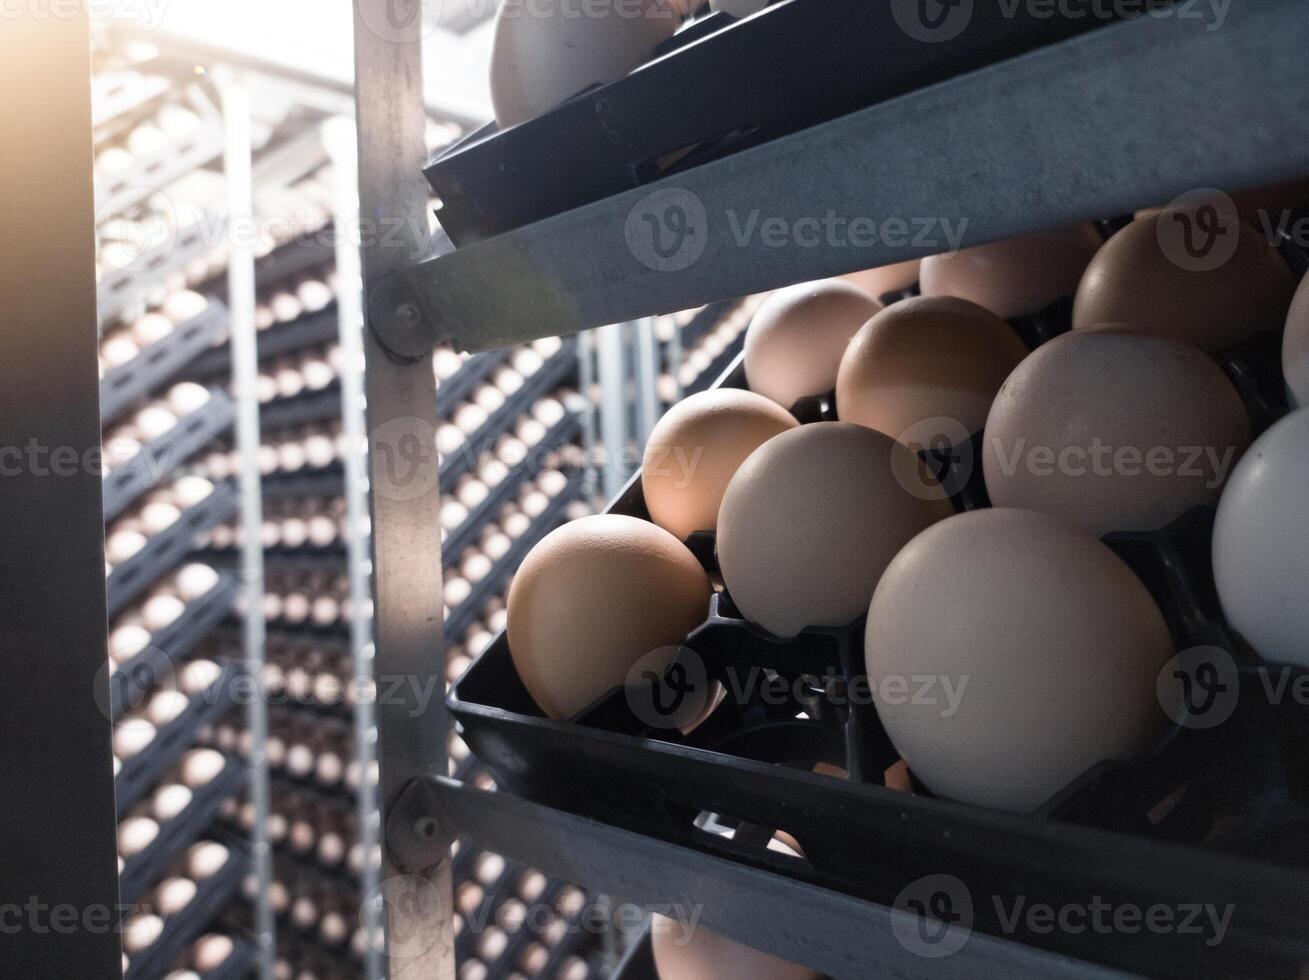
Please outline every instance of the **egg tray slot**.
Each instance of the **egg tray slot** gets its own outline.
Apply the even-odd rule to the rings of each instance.
[[[454,453],[442,459],[439,472],[440,486],[451,487],[465,473],[476,471],[482,453],[490,450],[497,438],[510,430],[518,419],[529,412],[535,402],[549,394],[575,377],[578,366],[578,351],[576,338],[565,338],[559,350],[548,357],[537,371],[526,377],[520,389],[507,397],[504,403],[489,416],[476,432],[469,434],[461,447]]]
[[[186,366],[208,349],[228,323],[228,311],[220,301],[210,298],[207,308],[195,317],[181,324],[168,336],[147,346],[129,362],[106,372],[100,383],[101,426],[107,426],[134,404],[178,377]]]
[[[150,537],[143,549],[127,561],[113,568],[106,580],[107,609],[109,617],[114,617],[136,599],[148,588],[180,564],[194,549],[197,535],[230,519],[239,510],[235,486],[222,482],[201,502],[185,510],[175,522],[163,531]]]
[[[1031,815],[1010,815],[936,799],[914,780],[914,796],[884,788],[885,770],[899,759],[870,704],[841,697],[864,672],[861,622],[842,630],[811,630],[784,642],[737,618],[728,595],[716,596],[710,618],[685,643],[706,665],[708,678],[723,680],[727,666],[783,678],[793,695],[764,704],[761,698],[726,699],[690,737],[642,723],[622,688],[611,692],[569,723],[544,718],[518,679],[503,632],[455,685],[448,700],[463,737],[504,788],[539,802],[890,904],[900,889],[920,876],[950,871],[983,895],[1047,896],[1055,908],[1105,896],[1144,907],[1160,899],[1189,904],[1200,894],[1245,911],[1219,951],[1179,935],[1126,937],[1111,947],[1076,936],[1021,934],[1021,941],[1121,968],[1162,976],[1257,972],[1269,976],[1292,975],[1309,950],[1276,946],[1270,935],[1302,936],[1281,902],[1309,898],[1309,878],[1285,867],[1309,863],[1309,779],[1303,766],[1309,711],[1294,704],[1268,704],[1268,678],[1293,681],[1305,672],[1259,663],[1229,635],[1217,606],[1207,554],[1213,511],[1200,508],[1159,533],[1109,535],[1105,541],[1133,568],[1162,607],[1178,650],[1205,643],[1227,650],[1239,665],[1241,697],[1229,721],[1214,729],[1172,726],[1140,760],[1094,766]],[[777,827],[794,835],[804,848],[804,860],[780,856],[761,847]],[[648,519],[638,475],[609,510]],[[713,573],[712,536],[701,533],[687,543]],[[847,769],[859,781],[842,781],[810,772],[820,762]],[[829,397],[797,407],[812,420],[832,415]],[[1005,934],[989,909],[975,909],[978,930]],[[707,833],[702,827],[709,814],[732,833]],[[740,361],[719,384],[743,384]]]
[[[992,4],[978,4],[967,29],[954,39],[931,44],[913,42],[896,22],[890,5],[852,0],[782,0],[765,12],[739,22],[722,13],[711,14],[677,33],[647,64],[617,81],[589,89],[542,116],[501,131],[492,123],[442,151],[424,171],[442,205],[438,215],[443,229],[461,247],[735,153],[892,98],[1065,39],[1107,23],[1095,18],[1039,18],[1023,7],[1009,17]]]
[[[229,848],[229,858],[222,868],[198,884],[196,895],[181,912],[166,919],[160,937],[149,947],[131,959],[123,980],[153,980],[166,974],[176,960],[184,954],[194,940],[207,930],[216,914],[238,893],[249,863],[249,856],[244,842],[237,839],[225,839],[221,842]]]
[[[480,959],[487,968],[486,980],[505,980],[516,975],[529,976],[534,980],[553,980],[562,964],[572,955],[588,956],[588,945],[594,945],[594,936],[581,927],[582,911],[567,916],[564,936],[550,947],[547,962],[535,973],[527,974],[517,963],[526,947],[533,941],[544,941],[544,937],[534,932],[526,922],[508,935],[508,942],[501,954],[492,960],[484,959],[476,949],[481,934],[466,918],[464,927],[455,940],[456,959],[460,964]],[[476,923],[497,924],[500,910],[505,902],[516,897],[515,888],[522,875],[532,870],[524,863],[507,861],[503,872],[486,891],[474,917]],[[481,854],[465,839],[453,866],[454,881],[461,883],[471,879],[473,862]],[[540,895],[527,905],[529,909],[546,905],[552,906],[566,886],[556,879],[549,879]],[[587,892],[584,908],[596,900]]]
[[[209,592],[187,605],[178,620],[153,636],[149,646],[123,663],[108,679],[110,715],[118,719],[127,708],[141,705],[150,690],[172,674],[176,667],[195,647],[231,611],[237,592],[237,579],[231,574],[220,574],[219,580]]]
[[[184,270],[192,260],[206,256],[210,250],[210,217],[206,215],[190,225],[171,233],[160,243],[134,259],[124,268],[104,269],[97,285],[97,308],[100,325],[110,323],[126,312],[144,306],[149,295],[175,271]]]
[[[244,765],[238,760],[229,758],[226,766],[217,777],[197,792],[188,806],[178,815],[161,826],[157,837],[147,848],[126,861],[119,879],[120,900],[128,906],[137,902],[148,888],[159,881],[169,861],[197,840],[213,824],[215,815],[223,802],[238,795],[246,783],[247,775]]]
[[[241,673],[235,666],[225,666],[217,680],[205,690],[190,696],[186,709],[170,723],[161,727],[149,745],[135,756],[125,761],[115,779],[116,813],[119,819],[150,790],[156,786],[162,774],[196,743],[198,730],[222,715],[239,701],[237,687]]]
[[[107,523],[118,516],[147,491],[156,487],[175,469],[193,455],[231,428],[235,411],[232,399],[221,389],[210,389],[210,400],[198,410],[179,420],[175,426],[163,435],[146,443],[134,457],[111,471],[103,481],[104,516]]]
[[[287,354],[334,341],[338,338],[337,303],[333,301],[319,310],[303,314],[299,317],[258,332],[257,337],[258,361],[263,362]],[[231,375],[231,351],[230,340],[206,351],[190,365],[187,376],[194,380]]]

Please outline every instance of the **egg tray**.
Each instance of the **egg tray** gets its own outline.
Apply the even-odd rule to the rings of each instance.
[[[763,13],[737,22],[725,13],[711,13],[679,31],[645,65],[621,79],[586,90],[546,114],[502,131],[491,123],[443,150],[424,170],[440,203],[439,222],[459,248],[741,151],[892,98],[1109,24],[1108,19],[1041,17],[1022,5],[1009,15],[993,4],[977,4],[967,28],[957,38],[926,44],[913,41],[897,23],[891,5],[860,0],[780,0]],[[743,80],[752,96],[742,99]]]
[[[788,682],[786,698],[727,698],[690,736],[642,722],[623,688],[608,693],[570,722],[544,719],[516,674],[503,632],[454,686],[448,702],[464,738],[504,788],[545,804],[888,904],[906,884],[923,875],[948,872],[964,880],[975,894],[1014,895],[1060,907],[1100,896],[1144,907],[1158,901],[1188,904],[1200,897],[1240,909],[1225,942],[1216,948],[1180,935],[1118,935],[1112,944],[1079,936],[1017,933],[1021,941],[1112,966],[1160,976],[1292,975],[1309,956],[1309,940],[1288,910],[1309,897],[1309,876],[1274,868],[1309,864],[1309,708],[1262,697],[1269,676],[1293,682],[1305,672],[1261,664],[1227,629],[1218,606],[1208,554],[1214,510],[1201,507],[1158,533],[1108,535],[1104,541],[1130,565],[1160,604],[1178,650],[1204,644],[1227,649],[1239,664],[1241,698],[1230,719],[1214,730],[1172,725],[1140,759],[1094,765],[1031,815],[1010,815],[936,799],[910,775],[915,795],[885,789],[885,771],[899,759],[872,707],[840,697],[863,674],[862,621],[841,629],[812,629],[782,641],[739,618],[726,592],[713,597],[710,617],[684,642],[706,666],[707,679],[726,680],[726,669],[766,671]],[[1246,366],[1236,373],[1248,405],[1258,395],[1277,413],[1280,385],[1268,385],[1271,340],[1261,338],[1218,360]],[[638,474],[608,510],[648,519]],[[957,510],[987,505],[976,465],[953,499]],[[700,532],[686,542],[711,575],[717,575],[712,534]],[[779,855],[764,846],[779,827],[801,842],[804,859]],[[795,406],[805,422],[834,417],[831,395]],[[977,930],[1003,934],[1001,923],[975,904]],[[851,782],[812,773],[819,763],[848,770]],[[744,387],[740,358],[718,385]],[[1061,315],[1046,317],[1048,337],[1058,334]],[[638,696],[648,705],[658,690]]]
[[[203,532],[232,518],[239,508],[235,485],[225,482],[217,484],[205,499],[182,512],[178,519],[162,531],[149,537],[145,546],[127,561],[113,568],[106,579],[106,596],[108,617],[114,617],[168,573],[176,569],[195,548],[196,538]]]
[[[106,427],[137,402],[179,377],[185,367],[208,349],[228,322],[228,311],[222,302],[210,297],[207,308],[195,317],[181,324],[168,336],[147,346],[131,361],[106,372],[100,383],[101,424]]]

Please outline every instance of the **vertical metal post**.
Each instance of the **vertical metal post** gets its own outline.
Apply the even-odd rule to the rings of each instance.
[[[338,333],[343,355],[341,369],[344,483],[346,510],[345,542],[350,602],[350,644],[357,691],[375,690],[371,598],[371,564],[367,526],[368,484],[366,471],[362,277],[357,230],[359,226],[356,127],[350,119],[334,118],[322,125],[323,142],[334,171],[334,216],[336,269],[338,281]],[[365,958],[364,976],[370,980],[384,978],[383,948],[374,939],[382,932],[378,888],[379,870],[373,858],[379,838],[377,788],[370,776],[376,756],[377,729],[374,700],[359,695],[354,708],[356,755],[361,774],[356,801],[360,841],[366,858],[360,873],[360,894],[366,897],[360,908],[361,924],[370,938]]]
[[[634,378],[636,386],[635,396],[637,413],[636,441],[638,448],[644,449],[650,434],[661,414],[657,392],[657,381],[659,370],[659,348],[654,332],[654,317],[644,317],[634,324],[635,348]]]
[[[603,492],[606,499],[612,499],[619,491],[627,479],[627,470],[624,462],[627,452],[629,421],[626,392],[628,385],[623,324],[612,324],[596,330],[598,357],[597,371],[601,395],[600,412],[600,432],[605,458]]]
[[[250,798],[255,811],[251,834],[252,872],[257,881],[254,924],[261,980],[271,980],[275,959],[275,920],[268,896],[272,865],[271,846],[267,836],[270,795],[266,749],[268,734],[268,710],[261,683],[265,661],[264,574],[262,541],[262,490],[258,456],[260,444],[260,418],[257,394],[258,358],[255,318],[256,291],[254,241],[248,231],[253,225],[253,185],[249,95],[244,85],[228,72],[219,76],[225,131],[224,168],[228,192],[228,302],[230,322],[233,388],[236,398],[236,446],[238,454],[241,537],[241,579],[243,602],[243,653],[245,673],[259,685],[260,696],[250,697],[245,710],[251,745],[249,760]]]
[[[454,980],[451,850],[454,828],[438,825],[431,815],[404,806],[405,790],[421,774],[446,771],[449,719],[444,702],[443,602],[434,372],[427,356],[405,363],[388,355],[368,329],[364,337],[375,609],[378,743],[381,815],[386,866],[378,889],[388,921],[387,952],[391,979]],[[355,0],[354,37],[361,253],[364,290],[384,275],[413,263],[423,256],[429,235],[426,184],[421,173],[426,157],[421,45],[423,4],[378,0]]]
[[[0,946],[0,977],[119,977],[120,963],[113,766],[108,698],[97,338],[89,30],[86,9],[78,6],[59,17],[20,12],[0,21],[0,175],[0,312],[0,358],[5,377],[0,396],[0,615],[5,663],[0,745],[0,803],[0,900],[6,912]]]
[[[596,497],[599,487],[596,453],[597,427],[597,406],[593,399],[595,375],[595,346],[592,331],[582,331],[577,337],[579,393],[583,396],[585,408],[581,421],[582,444],[584,456],[584,494],[589,501]]]

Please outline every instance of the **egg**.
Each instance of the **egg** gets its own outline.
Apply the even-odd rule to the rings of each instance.
[[[156,729],[152,723],[143,718],[127,718],[118,724],[113,733],[112,742],[114,754],[124,760],[131,759],[145,749],[155,739]]]
[[[169,391],[167,396],[168,406],[179,418],[197,411],[208,403],[211,396],[209,390],[203,386],[192,382],[182,382],[173,386]]]
[[[875,708],[894,746],[925,785],[938,796],[1021,813],[1036,808],[1093,765],[1106,760],[1132,758],[1144,750],[1166,721],[1155,695],[1158,675],[1173,653],[1166,622],[1149,593],[1123,561],[1082,527],[1032,512],[998,507],[953,516],[918,535],[891,561],[873,597],[866,626],[865,657]],[[930,690],[913,678],[932,678]]]
[[[744,461],[728,485],[719,514],[717,546],[720,567],[730,595],[744,617],[780,637],[790,637],[811,626],[844,626],[864,614],[883,569],[901,547],[924,528],[954,512],[940,488],[929,494],[925,481],[913,493],[903,483],[905,472],[918,473],[919,461],[909,449],[881,432],[844,422],[823,422],[799,427],[774,437]]]
[[[154,914],[139,914],[134,916],[122,926],[122,939],[123,947],[127,954],[134,955],[148,948],[158,940],[163,930],[162,918]]]
[[[228,936],[219,934],[211,934],[202,937],[196,941],[194,948],[194,964],[198,972],[203,974],[215,971],[225,963],[231,955],[234,949],[234,944]]]
[[[223,845],[213,841],[201,841],[190,848],[186,855],[186,873],[195,881],[203,881],[216,873],[226,864],[229,854],[228,849]]]
[[[162,307],[162,313],[178,324],[199,316],[208,306],[208,302],[204,296],[191,290],[181,290],[168,296]]]
[[[1001,388],[987,420],[982,457],[987,490],[994,506],[1033,509],[1084,525],[1099,535],[1117,531],[1150,531],[1163,527],[1193,507],[1217,504],[1224,480],[1251,440],[1251,428],[1239,395],[1219,367],[1195,347],[1159,337],[1120,331],[1075,331],[1048,342],[1022,362]]]
[[[824,280],[775,290],[758,308],[747,330],[744,345],[744,368],[750,389],[769,398],[788,410],[800,399],[828,393],[835,387],[839,365],[847,345],[856,332],[882,308],[878,301],[859,288],[841,280]]]
[[[819,974],[813,970],[737,943],[698,925],[685,924],[656,913],[651,920],[651,946],[658,980],[818,980]]]
[[[922,261],[920,288],[923,296],[951,296],[975,302],[1003,319],[1034,314],[1063,298],[1073,296],[1088,265],[1102,244],[1101,236],[1091,224],[1081,224],[932,256]]]
[[[210,566],[200,563],[192,563],[185,566],[178,572],[175,580],[179,596],[184,602],[191,602],[203,596],[216,586],[219,580],[219,573]]]
[[[861,289],[868,294],[879,299],[888,294],[904,291],[919,281],[921,260],[915,259],[908,261],[847,274],[840,277]]]
[[[146,709],[146,715],[151,724],[160,728],[177,719],[186,709],[188,705],[188,699],[186,695],[177,690],[163,690],[155,694],[151,699]]]
[[[117,661],[123,661],[135,656],[151,644],[151,633],[142,626],[134,624],[125,624],[115,628],[108,636],[108,648],[110,656]]]
[[[226,760],[222,754],[212,749],[198,748],[189,751],[184,755],[179,765],[179,770],[183,784],[188,787],[194,789],[204,786],[213,780],[226,767]]]
[[[646,521],[619,515],[597,515],[572,522],[551,532],[530,551],[511,583],[508,602],[508,636],[512,660],[527,690],[546,714],[557,719],[573,716],[609,690],[625,683],[629,669],[656,651],[667,652],[662,664],[644,660],[653,671],[673,660],[676,645],[706,617],[711,588],[708,577],[691,553],[672,534]]]
[[[746,390],[723,388],[692,394],[662,417],[651,432],[643,457],[641,482],[652,521],[682,540],[694,531],[714,531],[723,494],[740,464],[756,449],[772,437],[799,425],[795,418],[771,400]]]
[[[183,877],[173,877],[162,882],[157,890],[155,905],[160,914],[166,917],[177,914],[185,908],[195,896],[198,890],[195,882]]]
[[[133,340],[142,348],[162,340],[171,334],[174,329],[174,323],[166,316],[157,312],[149,312],[140,317],[131,324],[130,331]]]
[[[592,86],[620,79],[646,61],[658,45],[671,37],[681,21],[676,11],[664,0],[641,0],[640,6],[615,0],[597,0],[583,9],[568,0],[504,0],[496,16],[490,63],[490,94],[498,127],[504,129],[536,117]]]
[[[192,791],[187,787],[179,784],[168,784],[157,790],[152,799],[151,810],[154,817],[162,823],[173,819],[185,810],[190,803],[193,797]]]
[[[1295,295],[1288,314],[1283,340],[1282,357],[1283,372],[1290,400],[1293,406],[1309,407],[1309,276],[1301,282]]]
[[[145,536],[138,531],[128,530],[118,530],[109,534],[106,539],[106,558],[114,566],[120,565],[128,561],[143,549],[147,542]]]
[[[174,596],[164,594],[153,596],[147,600],[142,608],[142,616],[145,627],[155,633],[168,627],[183,615],[185,611],[185,606],[181,600]]]
[[[118,850],[122,857],[129,858],[145,850],[158,836],[159,826],[155,821],[147,817],[131,817],[121,823],[118,829]]]
[[[878,430],[908,444],[930,446],[943,436],[952,444],[982,430],[998,389],[1028,352],[1007,322],[973,302],[947,297],[908,299],[878,312],[853,338],[842,359],[836,387],[839,419]]]
[[[1203,213],[1220,215],[1212,239],[1201,228],[1199,213],[1173,209],[1139,218],[1113,236],[1092,259],[1078,288],[1074,304],[1073,327],[1082,329],[1121,324],[1161,337],[1188,342],[1214,353],[1233,346],[1261,331],[1280,329],[1296,286],[1288,266],[1257,230],[1220,210]],[[1217,242],[1203,258],[1193,258],[1190,249],[1201,250],[1211,241]]]
[[[1309,607],[1304,600],[1305,583],[1309,581],[1309,538],[1306,534],[1306,508],[1309,498],[1309,408],[1303,408],[1282,419],[1258,439],[1235,470],[1221,500],[1216,517],[1213,539],[1213,568],[1222,608],[1231,626],[1265,659],[1309,668]]]
[[[148,535],[153,536],[161,533],[173,525],[181,516],[180,510],[174,505],[158,501],[154,501],[144,505],[140,512],[140,521],[142,527]]]

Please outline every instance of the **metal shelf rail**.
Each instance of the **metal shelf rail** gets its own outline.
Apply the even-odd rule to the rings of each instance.
[[[757,236],[742,241],[729,217],[765,208],[791,225],[804,216],[935,216],[966,225],[965,246],[1155,204],[1198,186],[1241,187],[1275,183],[1309,171],[1309,113],[1304,112],[1309,9],[1295,0],[1265,0],[1232,7],[1220,31],[1188,18],[1141,18],[1095,30],[513,230],[415,265],[405,265],[404,249],[363,248],[370,328],[367,333],[378,674],[441,680],[441,591],[434,503],[439,475],[435,453],[417,454],[402,487],[379,464],[434,424],[427,354],[438,341],[477,351],[700,305],[943,251],[951,244],[783,247]],[[593,889],[646,904],[702,908],[701,924],[738,941],[839,977],[921,974],[927,961],[891,937],[922,924],[910,913],[496,793],[488,794],[444,777],[446,712],[400,704],[379,711],[384,842],[388,868],[382,886],[392,937],[391,977],[455,977],[450,906],[450,843],[465,829],[492,850]],[[427,200],[415,173],[423,164],[420,17],[387,19],[388,0],[356,0],[355,45],[361,206],[379,220],[412,229]],[[927,963],[934,976],[1087,977],[1121,974],[1050,951],[975,932],[955,955]],[[1186,853],[1099,835],[1097,851],[1176,873]],[[631,227],[667,227],[674,207],[691,216],[673,263],[664,263]],[[1205,874],[1212,886],[1228,872],[1214,868]],[[1092,834],[1077,834],[1075,848],[1091,845]],[[1271,895],[1277,892],[1275,877],[1262,868]]]

